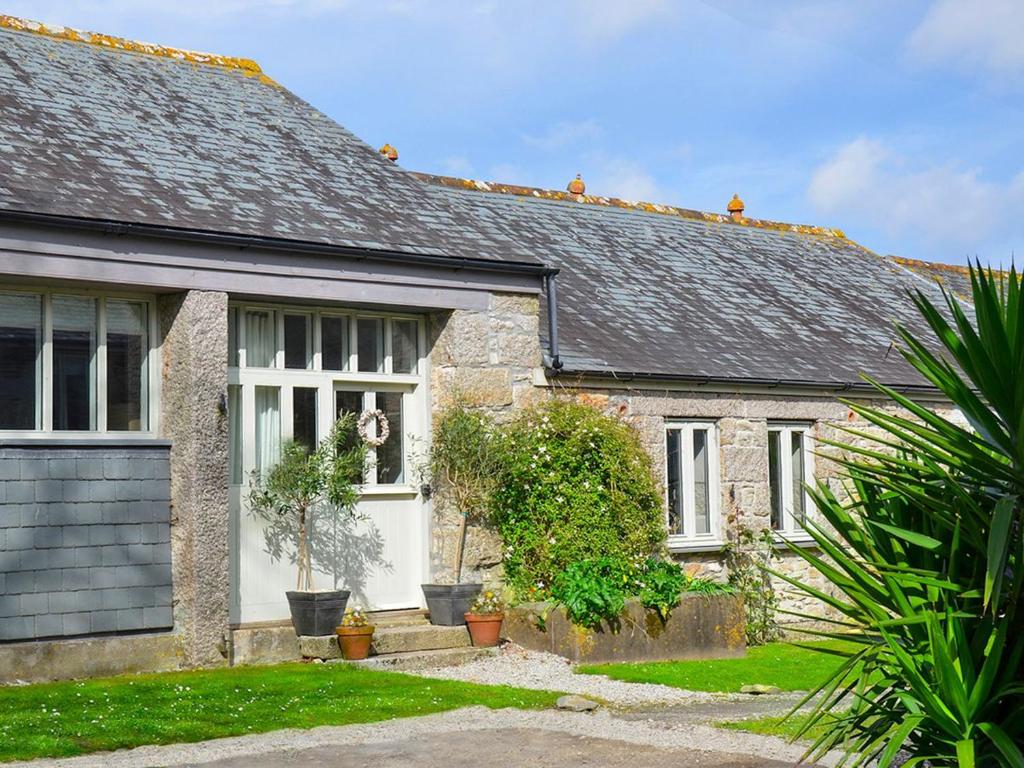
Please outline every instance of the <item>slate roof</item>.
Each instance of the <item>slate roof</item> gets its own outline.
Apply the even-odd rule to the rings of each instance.
[[[952,292],[960,298],[970,300],[973,292],[969,269],[964,266],[930,262],[902,257],[891,256],[893,261],[913,272],[931,283],[935,283]],[[1004,274],[997,271],[998,276]]]
[[[906,292],[917,287],[941,300],[936,285],[851,241],[836,230],[745,219],[736,223],[727,216],[654,205],[420,174],[458,201],[474,206],[478,216],[541,256],[558,270],[560,350],[565,373],[582,372],[622,377],[641,376],[838,386],[859,384],[862,370],[900,387],[925,384],[891,347],[894,320],[925,333]]]
[[[470,215],[381,156],[358,138],[262,73],[253,61],[176,50],[0,16],[0,209],[325,244],[371,250],[535,263],[535,255],[476,227]]]

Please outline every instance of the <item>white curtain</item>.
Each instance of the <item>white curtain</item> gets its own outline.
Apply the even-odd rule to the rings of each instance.
[[[256,367],[265,368],[274,367],[276,354],[276,325],[273,311],[251,311],[246,313],[246,367]]]
[[[281,442],[280,389],[275,387],[255,387],[255,416],[256,420],[255,439],[255,469],[261,476],[275,464],[280,455]]]

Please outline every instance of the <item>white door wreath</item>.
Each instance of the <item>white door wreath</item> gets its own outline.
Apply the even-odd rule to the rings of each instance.
[[[375,447],[382,446],[388,438],[390,433],[390,427],[388,419],[382,410],[378,409],[366,409],[361,413],[357,423],[357,430],[360,437],[366,444]],[[372,436],[369,430],[371,420],[376,420],[376,435]]]

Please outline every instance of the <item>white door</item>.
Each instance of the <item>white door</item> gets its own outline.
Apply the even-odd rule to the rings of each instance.
[[[428,512],[414,476],[414,449],[425,441],[428,423],[421,326],[417,319],[297,310],[293,308],[239,306],[232,311],[232,344],[240,349],[229,370],[229,416],[231,437],[232,585],[232,622],[236,624],[282,620],[290,617],[285,592],[296,587],[294,534],[272,535],[273,529],[247,509],[250,477],[272,466],[284,441],[295,439],[311,445],[325,436],[340,412],[382,412],[390,430],[385,442],[371,449],[356,516],[322,518],[311,536],[315,589],[350,589],[350,604],[378,610],[419,607],[422,600],[420,586],[427,572]],[[305,369],[300,352],[302,329],[295,316],[305,317],[311,354]],[[274,354],[255,336],[274,335],[278,349]],[[378,418],[369,419],[369,432],[376,438]],[[260,367],[246,365],[247,353]]]

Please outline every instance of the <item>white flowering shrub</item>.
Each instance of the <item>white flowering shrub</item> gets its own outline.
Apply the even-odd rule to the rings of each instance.
[[[620,563],[624,570],[663,550],[666,535],[662,500],[649,458],[633,428],[620,419],[575,401],[556,399],[532,408],[501,432],[498,484],[491,497],[492,516],[505,544],[505,573],[507,582],[519,599],[548,600],[552,583],[572,564],[601,557]]]

